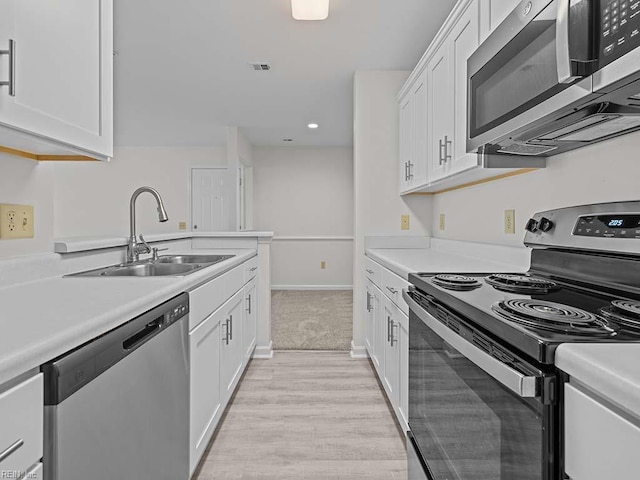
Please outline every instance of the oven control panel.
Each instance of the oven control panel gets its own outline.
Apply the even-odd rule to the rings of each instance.
[[[616,238],[640,238],[640,214],[613,214],[595,215],[587,215],[579,217],[573,231],[573,235],[591,237]]]
[[[599,68],[604,66],[640,45],[640,0],[601,0],[600,5],[600,9]]]

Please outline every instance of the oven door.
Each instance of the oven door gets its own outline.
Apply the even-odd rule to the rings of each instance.
[[[557,480],[557,410],[553,402],[542,400],[542,387],[549,384],[549,376],[530,365],[519,364],[519,371],[503,363],[474,345],[465,338],[473,338],[474,332],[450,312],[441,312],[437,317],[445,318],[451,326],[457,320],[458,334],[431,315],[405,292],[405,297],[410,307],[409,354],[409,433],[408,438],[409,480]]]
[[[472,55],[468,62],[468,109],[469,131],[467,150],[474,153],[481,146],[486,146],[506,139],[512,133],[522,129],[550,115],[580,104],[594,97],[592,90],[591,74],[594,66],[593,37],[591,23],[593,12],[590,0],[524,0],[518,6]],[[497,153],[544,154],[544,146],[532,147],[518,152],[513,144],[511,151],[497,149]]]

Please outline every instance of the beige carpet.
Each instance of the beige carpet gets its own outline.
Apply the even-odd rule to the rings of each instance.
[[[273,349],[278,350],[349,350],[352,337],[352,310],[353,298],[352,291],[303,291],[277,290],[272,292],[272,329]]]

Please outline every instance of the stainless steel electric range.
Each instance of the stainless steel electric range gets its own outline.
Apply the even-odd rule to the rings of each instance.
[[[536,214],[527,224],[524,243],[533,248],[530,271],[516,274],[502,272],[443,274],[437,272],[409,274],[410,288],[403,295],[410,308],[409,333],[409,427],[408,438],[409,480],[563,480],[562,443],[563,413],[562,384],[568,377],[554,366],[555,349],[565,342],[640,342],[640,205],[639,201],[578,206]]]

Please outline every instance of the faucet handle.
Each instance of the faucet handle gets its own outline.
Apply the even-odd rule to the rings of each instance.
[[[144,239],[142,234],[139,235],[139,236],[141,244],[144,246],[141,248],[139,253],[149,253],[151,252],[151,248],[148,244]]]

